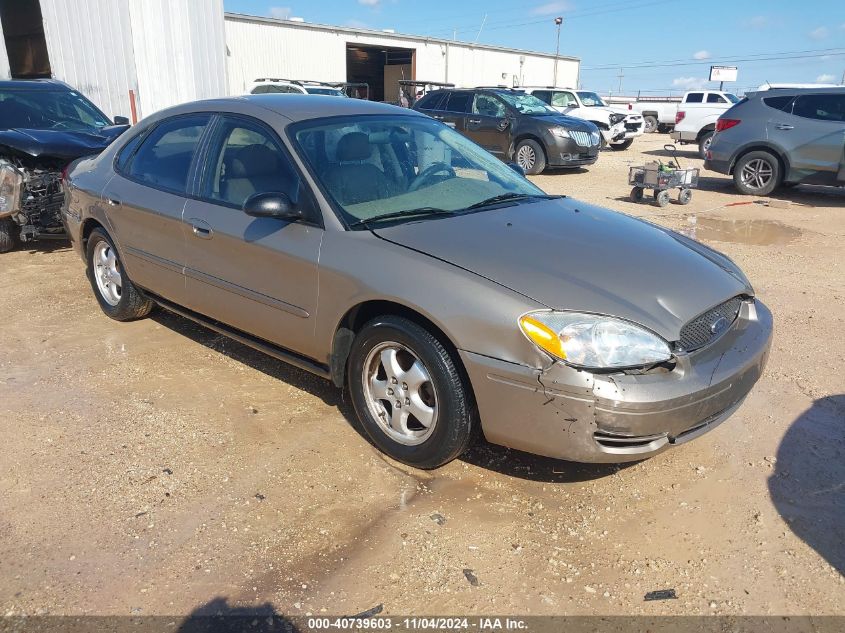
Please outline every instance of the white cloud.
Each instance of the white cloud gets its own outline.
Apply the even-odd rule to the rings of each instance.
[[[374,7],[378,6],[381,0],[358,0],[359,4],[366,6],[373,7]]]
[[[752,29],[759,30],[763,29],[767,27],[772,23],[769,17],[764,15],[756,15],[751,18],[747,21],[747,25]]]
[[[702,89],[705,87],[709,80],[705,78],[689,77],[680,77],[673,80],[672,83],[673,87],[684,90],[697,90]]]
[[[808,34],[811,39],[817,40],[821,40],[826,39],[829,35],[829,31],[827,27],[821,26],[812,31]]]
[[[564,0],[562,1],[550,2],[534,7],[530,12],[531,15],[536,16],[544,16],[556,14],[571,10],[572,6],[570,2]]]
[[[278,6],[274,7],[271,7],[268,12],[271,17],[279,19],[289,19],[292,13],[292,9],[289,7],[283,7]]]
[[[693,54],[693,58],[697,60],[706,60],[710,58],[711,56],[710,52],[706,50],[702,50],[698,51]]]
[[[822,74],[817,76],[815,81],[818,83],[833,83],[837,78],[832,74]]]

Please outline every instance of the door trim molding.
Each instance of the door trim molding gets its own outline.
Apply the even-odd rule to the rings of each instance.
[[[184,272],[185,276],[192,279],[235,294],[239,296],[291,314],[300,318],[310,318],[310,313],[302,308],[274,298],[191,268],[185,267]]]

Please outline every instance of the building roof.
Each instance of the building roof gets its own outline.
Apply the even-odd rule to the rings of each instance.
[[[227,19],[275,25],[290,28],[323,31],[333,33],[347,33],[351,35],[363,35],[383,38],[387,40],[408,40],[417,42],[450,45],[539,57],[555,59],[554,53],[549,53],[467,42],[432,37],[391,32],[373,29],[356,28],[321,24],[227,12],[223,15]],[[557,55],[559,60],[580,62],[580,58],[566,55]]]

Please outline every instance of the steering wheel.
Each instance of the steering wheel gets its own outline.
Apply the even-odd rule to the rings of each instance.
[[[417,191],[428,180],[436,174],[443,172],[448,173],[451,177],[455,177],[456,173],[453,167],[443,162],[436,162],[423,169],[414,179],[410,184],[408,188],[408,192]]]

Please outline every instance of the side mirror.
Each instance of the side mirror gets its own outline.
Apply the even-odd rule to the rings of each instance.
[[[115,116],[113,119],[114,124],[117,125],[129,125],[130,121],[128,117],[122,116]]]
[[[284,193],[270,192],[255,194],[249,197],[244,204],[243,211],[250,216],[260,218],[274,218],[289,221],[295,221],[303,219],[305,217],[303,212],[291,202],[290,198]]]
[[[519,164],[514,162],[509,162],[511,163],[507,163],[507,166],[520,175],[524,177],[525,173],[523,169]]]

